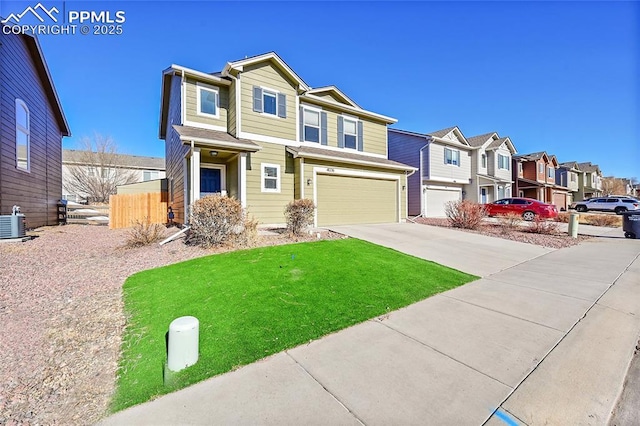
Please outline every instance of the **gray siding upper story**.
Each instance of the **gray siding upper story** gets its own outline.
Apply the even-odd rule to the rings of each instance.
[[[494,151],[493,160],[491,164],[493,168],[490,172],[491,175],[503,180],[511,181],[512,175],[511,168],[512,166],[511,153],[506,144],[502,144],[498,149]],[[499,163],[498,156],[500,155],[507,157],[506,163],[508,168],[507,169],[499,167]]]
[[[579,186],[578,183],[578,174],[562,167],[556,170],[556,184],[567,187],[572,192],[578,191]]]
[[[471,151],[462,145],[458,146],[451,144],[446,144],[433,140],[426,151],[428,151],[429,165],[427,173],[422,176],[426,180],[449,182],[464,184],[468,184],[471,178]],[[448,164],[445,160],[445,152],[447,149],[459,152],[460,164],[456,165]]]

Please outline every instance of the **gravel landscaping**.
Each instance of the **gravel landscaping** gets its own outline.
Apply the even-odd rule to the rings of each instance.
[[[0,424],[12,425],[29,424],[61,424],[80,425],[93,424],[105,415],[114,388],[121,336],[125,321],[122,311],[121,288],[126,278],[136,272],[231,249],[227,247],[208,250],[186,245],[179,239],[161,247],[157,244],[133,249],[125,248],[128,230],[110,230],[104,226],[68,225],[63,227],[47,227],[28,233],[36,237],[28,242],[0,244],[0,264],[3,270],[0,281],[0,340],[2,344],[2,361],[0,365]],[[268,232],[256,242],[259,246],[289,243],[291,239],[281,232]],[[321,238],[338,238],[338,234],[323,232]],[[166,236],[176,232],[174,228],[166,230]]]

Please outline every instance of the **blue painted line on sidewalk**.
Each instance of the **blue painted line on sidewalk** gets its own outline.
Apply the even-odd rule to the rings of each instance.
[[[518,423],[510,416],[505,412],[499,409],[493,414],[499,419],[503,421],[506,425],[511,426],[518,426]]]

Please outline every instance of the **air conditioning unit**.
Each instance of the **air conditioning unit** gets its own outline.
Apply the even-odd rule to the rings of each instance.
[[[0,215],[0,239],[13,238],[20,238],[25,236],[25,223],[23,214],[17,214],[13,215]]]

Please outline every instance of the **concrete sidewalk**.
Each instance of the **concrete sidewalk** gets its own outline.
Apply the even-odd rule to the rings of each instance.
[[[447,265],[481,275],[482,279],[288,351],[106,418],[103,424],[454,424],[605,424],[619,394],[640,329],[640,243],[611,233],[610,238],[595,238],[574,247],[552,251],[505,240],[420,225],[402,224],[353,228],[352,232],[376,242],[386,233],[385,245]]]

